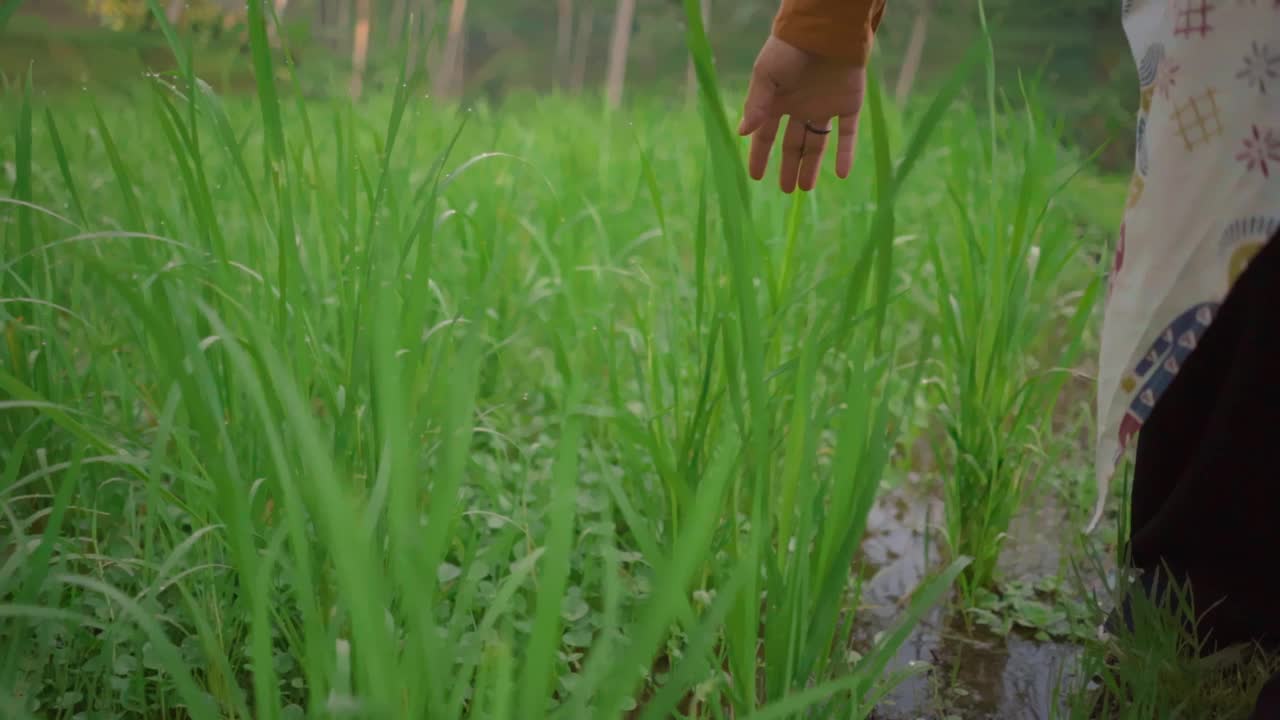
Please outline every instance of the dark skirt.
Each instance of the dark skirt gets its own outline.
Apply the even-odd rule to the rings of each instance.
[[[1278,234],[1261,250],[1235,284],[1197,346],[1157,404],[1139,435],[1132,495],[1130,550],[1135,566],[1152,574],[1164,567],[1190,586],[1202,636],[1213,648],[1247,641],[1280,645],[1280,381],[1280,238]],[[1255,720],[1280,719],[1280,676],[1261,697]]]

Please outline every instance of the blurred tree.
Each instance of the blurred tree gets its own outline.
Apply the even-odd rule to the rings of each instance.
[[[695,69],[692,57],[690,56],[687,62],[686,77],[686,100],[691,103],[695,97],[697,89],[697,82]],[[704,27],[709,36],[710,32],[711,0],[701,0],[701,16]]]
[[[412,69],[434,68],[436,43],[432,32],[436,25],[437,0],[412,0],[409,10],[411,25],[406,53],[406,58]],[[423,57],[418,57],[420,51]]]
[[[610,108],[617,108],[621,103],[623,94],[627,64],[627,59],[631,38],[637,0],[618,0],[610,46],[607,71],[606,90],[607,103]]]
[[[895,89],[895,100],[899,106],[904,105],[909,96],[919,69],[924,50],[930,16],[933,8],[933,0],[919,0],[910,36],[899,73]]]
[[[578,16],[578,25],[571,51],[572,57],[572,67],[570,73],[569,86],[571,93],[581,93],[584,89],[588,58],[590,54],[590,43],[593,31],[594,15],[594,4],[588,3]]]
[[[451,97],[460,94],[463,89],[465,65],[467,0],[452,0],[443,55],[439,62],[439,68],[436,78],[435,93],[443,97]]]
[[[435,93],[449,97],[478,92],[497,98],[513,90],[582,92],[598,85],[610,106],[621,105],[628,84],[659,91],[693,91],[689,60],[684,44],[682,0],[368,0],[369,27],[359,31],[360,0],[272,0],[277,15],[286,15],[302,40],[291,40],[291,48],[319,40],[334,65],[345,66],[349,58],[362,90],[380,83],[402,51],[417,68],[425,67]],[[1104,159],[1117,168],[1132,161],[1131,127],[1135,69],[1120,26],[1121,0],[984,0],[995,34],[998,80],[1009,95],[1018,95],[1019,82],[1036,86],[1047,109],[1065,118],[1074,139],[1091,149],[1113,140]],[[892,0],[877,43],[881,73],[894,84],[895,97],[903,104],[941,79],[978,37],[977,0]],[[702,1],[702,8],[721,75],[734,88],[744,80],[780,0]],[[243,22],[245,0],[161,0],[160,7],[181,27],[226,27]],[[126,31],[152,30],[146,0],[60,0],[84,9],[108,27]],[[355,46],[362,32],[367,32],[360,54]],[[25,3],[36,12],[47,0]],[[406,27],[409,47],[399,45]]]
[[[173,24],[209,24],[229,19],[236,19],[244,17],[244,3],[228,2],[224,0],[170,0],[165,4],[166,18]],[[150,12],[145,0],[87,0],[85,7],[88,13],[110,28],[117,30],[136,30],[147,25],[150,20]]]
[[[353,37],[352,71],[349,91],[352,98],[357,99],[362,95],[365,71],[367,63],[371,16],[371,0],[356,0],[356,19]]]
[[[564,89],[568,87],[572,52],[574,9],[573,0],[557,0],[556,49],[555,62],[553,68],[553,84],[557,87]]]
[[[354,0],[334,0],[336,5],[335,22],[335,37],[340,38],[348,35],[352,26],[352,8]],[[341,49],[343,41],[339,41],[337,44],[337,49]]]
[[[389,21],[387,25],[387,34],[398,41],[401,32],[407,19],[408,9],[406,0],[390,0],[390,8]]]
[[[274,0],[274,21],[268,23],[268,30],[269,36],[273,43],[278,42],[279,27],[284,23],[287,10],[289,6],[289,0]]]

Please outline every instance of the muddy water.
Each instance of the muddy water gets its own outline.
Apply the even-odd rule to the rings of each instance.
[[[966,630],[961,622],[937,608],[913,633],[890,666],[890,671],[917,669],[880,704],[873,717],[877,720],[962,719],[1032,720],[1054,716],[1051,708],[1062,695],[1058,688],[1067,687],[1077,648],[1067,643],[1041,642],[1015,633],[1005,638],[980,630]],[[908,481],[898,490],[882,495],[870,517],[863,552],[867,577],[854,645],[865,644],[875,633],[890,628],[900,616],[909,595],[924,575],[927,549],[930,564],[936,566],[940,551],[925,528],[943,525],[943,503],[923,488],[918,478]],[[1065,518],[1047,502],[1040,502],[1016,520],[1001,562],[1002,571],[1012,577],[1033,577],[1055,574],[1059,566]]]

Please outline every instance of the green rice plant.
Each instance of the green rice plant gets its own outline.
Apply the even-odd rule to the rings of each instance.
[[[261,0],[250,1],[250,40],[259,85],[253,101],[217,97],[194,73],[188,51],[151,2],[179,66],[127,99],[63,100],[48,112],[42,138],[29,96],[19,105],[14,133],[20,190],[1,200],[1,254],[0,471],[0,697],[12,717],[89,713],[235,718],[360,717],[505,718],[570,717],[802,717],[812,712],[865,718],[891,680],[883,671],[917,619],[941,598],[966,562],[959,558],[919,588],[897,625],[871,646],[850,647],[859,587],[854,568],[867,519],[926,364],[909,363],[889,314],[898,312],[894,249],[897,198],[960,84],[954,79],[923,116],[896,165],[878,84],[867,106],[875,161],[851,186],[875,191],[874,210],[836,194],[792,201],[749,191],[694,3],[685,4],[701,90],[700,119],[639,105],[630,127],[563,99],[497,112],[480,105],[464,115],[413,100],[406,68],[390,95],[365,103],[290,100],[275,83]]]
[[[942,483],[945,499],[946,541],[953,554],[973,558],[961,581],[967,595],[990,584],[995,574],[1002,544],[1025,488],[1046,461],[1040,439],[1052,431],[1058,393],[1080,356],[1101,284],[1101,277],[1087,262],[1068,218],[1054,209],[1054,198],[1083,165],[1062,151],[1061,127],[1048,122],[1036,101],[1034,91],[1023,84],[1020,111],[997,114],[993,56],[988,48],[984,56],[988,77],[986,122],[974,110],[962,111],[948,127],[950,152],[935,165],[946,182],[948,215],[932,225],[926,252],[937,291],[928,297],[942,343],[931,388],[944,425]],[[959,141],[967,133],[977,142]]]

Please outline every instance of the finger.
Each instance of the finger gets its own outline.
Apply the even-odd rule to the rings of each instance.
[[[780,186],[784,193],[792,193],[796,187],[802,154],[805,150],[804,144],[806,140],[803,121],[795,117],[789,117],[787,129],[783,137],[783,148],[780,175]]]
[[[770,155],[774,145],[779,126],[779,118],[774,118],[767,121],[753,132],[751,145],[749,163],[750,176],[755,180],[761,180],[765,175]]]
[[[807,192],[813,190],[816,185],[827,143],[828,135],[809,132],[805,139],[805,147],[799,170],[799,176],[798,180],[800,189]],[[824,125],[829,125],[829,121],[823,123],[813,122],[813,127],[821,129]]]
[[[744,106],[744,116],[739,128],[739,135],[744,136],[752,134],[772,119],[777,119],[771,112],[775,91],[774,83],[762,72],[754,69],[749,85],[748,93]]]
[[[858,126],[858,114],[843,115],[839,119],[839,124],[837,148],[836,173],[839,178],[844,179],[850,175],[853,166]]]

